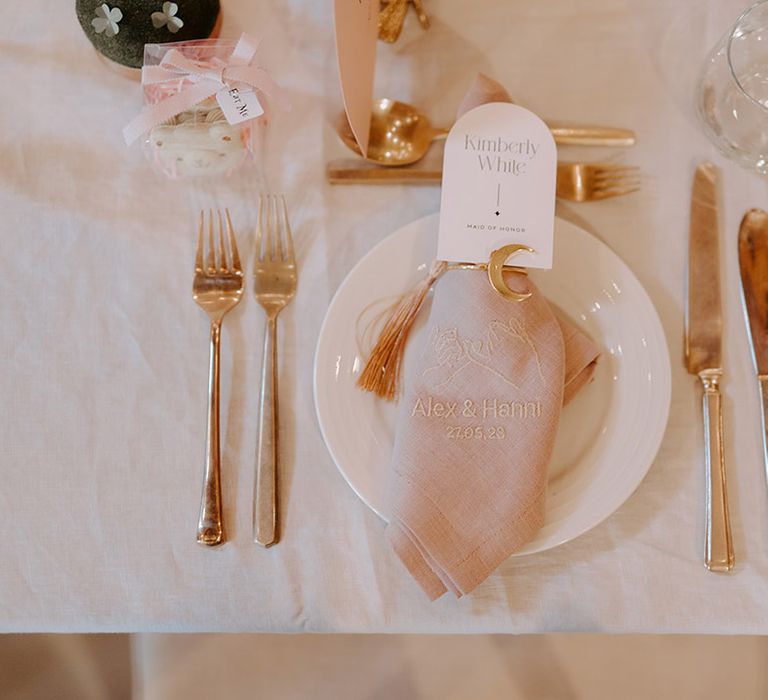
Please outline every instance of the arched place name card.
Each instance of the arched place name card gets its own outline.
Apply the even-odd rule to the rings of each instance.
[[[519,106],[506,103],[488,103],[470,110],[455,123],[447,139],[445,148],[437,257],[441,260],[471,263],[487,263],[492,252],[510,243],[523,244],[536,252],[522,252],[513,263],[524,267],[550,269],[552,265],[557,154],[554,140],[546,124],[535,114]]]

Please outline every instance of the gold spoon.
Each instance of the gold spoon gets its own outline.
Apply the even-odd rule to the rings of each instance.
[[[425,156],[432,141],[446,138],[451,128],[434,128],[426,116],[411,105],[386,98],[373,100],[372,104],[368,151],[364,158],[371,162],[387,166],[402,166],[415,163]],[[603,127],[578,127],[549,125],[556,143],[562,145],[607,146],[632,146],[635,142],[635,136],[632,130]],[[358,155],[362,154],[345,114],[341,114],[336,129],[343,143]]]
[[[390,166],[400,166],[414,163],[424,157],[433,140],[447,138],[450,128],[434,128],[428,118],[411,105],[386,98],[374,100],[372,109],[367,160],[378,164]],[[345,114],[341,113],[336,131],[346,146],[358,154],[362,154]]]

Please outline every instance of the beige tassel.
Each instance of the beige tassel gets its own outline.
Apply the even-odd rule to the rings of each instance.
[[[359,387],[390,401],[394,400],[398,393],[401,370],[407,338],[430,288],[448,266],[448,262],[436,260],[432,263],[428,276],[417,285],[410,294],[406,295],[394,308],[367,360],[364,369],[357,381]]]

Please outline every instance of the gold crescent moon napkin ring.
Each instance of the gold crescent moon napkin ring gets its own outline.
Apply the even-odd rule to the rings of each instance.
[[[503,276],[504,271],[513,270],[527,274],[527,270],[522,267],[504,265],[511,257],[522,252],[535,253],[534,248],[521,244],[509,244],[492,251],[488,263],[449,263],[446,269],[483,269],[487,270],[489,281],[496,292],[506,299],[518,302],[522,302],[531,297],[532,291],[522,293],[512,290],[506,283]]]

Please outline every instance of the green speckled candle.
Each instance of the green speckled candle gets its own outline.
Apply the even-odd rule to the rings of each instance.
[[[76,11],[83,30],[97,51],[110,60],[129,68],[141,68],[145,44],[183,41],[210,38],[217,27],[220,10],[220,0],[178,0],[174,3],[168,3],[161,0],[116,0],[106,3],[95,0],[76,0]],[[98,32],[99,26],[93,27],[93,20],[105,15],[99,9],[105,3],[110,11],[118,9],[118,13],[108,13],[112,18],[123,16],[110,27]],[[153,12],[158,15],[153,22]],[[173,20],[163,19],[162,14]],[[112,35],[116,24],[117,33]],[[179,28],[179,19],[183,24]]]

